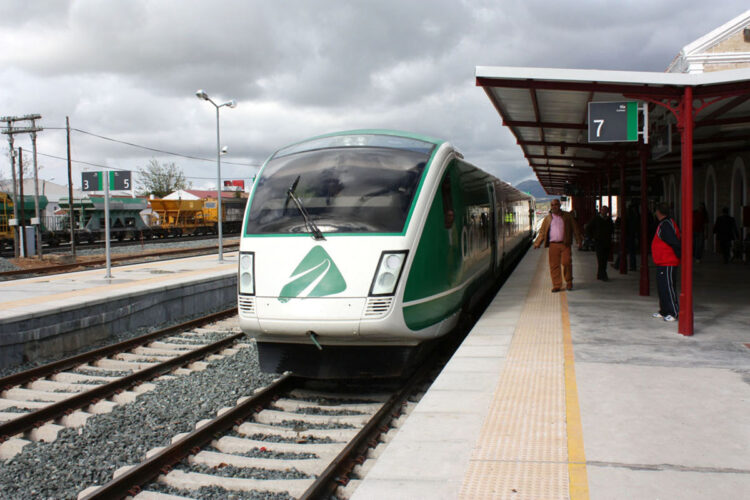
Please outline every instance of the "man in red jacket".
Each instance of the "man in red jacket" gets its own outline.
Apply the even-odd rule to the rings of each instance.
[[[657,282],[659,297],[659,311],[653,314],[654,318],[662,318],[666,321],[672,322],[676,320],[679,310],[679,306],[674,284],[675,270],[680,262],[681,247],[680,240],[680,232],[674,220],[669,217],[669,206],[665,203],[660,203],[657,207],[655,214],[658,221],[657,226],[651,246],[652,255],[657,272]]]

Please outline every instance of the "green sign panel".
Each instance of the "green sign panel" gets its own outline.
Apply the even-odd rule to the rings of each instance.
[[[131,171],[109,171],[109,188],[112,190],[131,190],[132,188]],[[104,191],[104,179],[103,172],[82,172],[82,191]]]
[[[588,119],[588,142],[634,142],[638,140],[638,102],[589,102]]]

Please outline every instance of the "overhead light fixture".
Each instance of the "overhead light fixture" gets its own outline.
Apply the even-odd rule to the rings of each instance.
[[[210,102],[216,108],[216,136],[217,140],[216,144],[217,152],[217,223],[218,245],[218,258],[219,262],[223,262],[223,235],[222,197],[221,192],[222,188],[221,179],[221,155],[227,153],[227,147],[222,148],[220,145],[220,131],[219,112],[221,107],[235,108],[237,104],[234,99],[221,104],[216,104],[208,95],[204,90],[200,89],[194,94],[200,99]]]

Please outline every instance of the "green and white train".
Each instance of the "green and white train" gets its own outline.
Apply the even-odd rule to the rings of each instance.
[[[466,162],[458,151],[447,142],[413,134],[392,131],[368,130],[336,133],[310,139],[278,150],[268,159],[260,171],[245,213],[239,258],[238,305],[241,330],[256,338],[262,370],[271,372],[290,371],[309,377],[388,376],[398,375],[418,358],[423,346],[454,329],[460,313],[494,285],[503,271],[529,246],[532,235],[533,198]]]

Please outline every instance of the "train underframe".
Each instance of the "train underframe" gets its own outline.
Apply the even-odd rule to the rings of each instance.
[[[395,378],[408,376],[430,351],[437,340],[430,340],[414,346],[392,345],[361,346],[326,345],[319,348],[314,344],[262,342],[257,343],[259,359],[262,371],[270,373],[282,373],[286,371],[293,371],[295,375],[317,379],[368,378]]]

